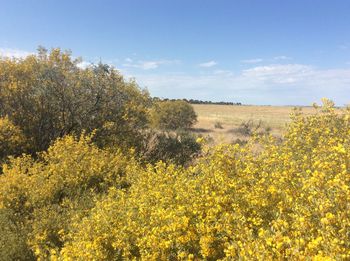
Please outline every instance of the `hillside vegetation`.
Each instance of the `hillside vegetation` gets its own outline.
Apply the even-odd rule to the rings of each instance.
[[[333,103],[327,99],[309,115],[295,110],[282,137],[277,138],[267,132],[252,132],[245,144],[224,144],[207,147],[205,138],[192,136],[188,131],[197,118],[187,103],[181,103],[176,108],[185,115],[179,119],[170,111],[167,117],[162,114],[174,105],[154,104],[147,93],[139,88],[135,82],[128,82],[114,69],[102,64],[81,69],[68,53],[55,49],[50,52],[40,49],[39,53],[23,60],[7,59],[0,61],[0,150],[2,164],[0,178],[0,260],[255,260],[341,260],[350,258],[350,109],[335,109]]]

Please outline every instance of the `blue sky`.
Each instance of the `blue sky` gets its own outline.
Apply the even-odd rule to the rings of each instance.
[[[350,104],[350,0],[233,0],[229,1],[217,0],[141,0],[110,1],[102,0],[69,1],[37,0],[0,0],[0,56],[24,56],[35,51],[38,45],[72,50],[74,56],[80,56],[87,62],[95,63],[101,60],[118,68],[127,78],[134,77],[141,87],[147,87],[152,96],[175,98],[192,98],[205,100],[242,102],[246,104],[299,105],[308,105],[325,97],[331,98],[339,105]]]

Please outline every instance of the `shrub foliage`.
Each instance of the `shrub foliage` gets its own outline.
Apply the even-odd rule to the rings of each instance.
[[[197,116],[191,104],[187,103],[186,101],[180,100],[173,101],[162,101],[155,103],[151,111],[151,122],[154,127],[163,130],[170,130],[187,129],[191,127],[197,120]]]
[[[8,118],[9,117],[3,117],[5,118],[0,118],[0,162],[6,158],[8,156],[17,156],[24,152],[27,146],[26,142],[27,142],[25,137],[20,128],[19,128],[12,123]]]
[[[27,259],[32,256],[39,258],[46,259],[54,252],[59,250],[64,244],[64,235],[69,230],[74,218],[79,222],[79,218],[85,216],[87,211],[93,207],[98,197],[104,194],[113,187],[122,190],[128,188],[131,182],[127,175],[129,166],[136,169],[137,163],[133,164],[131,159],[127,159],[117,152],[113,153],[98,149],[91,141],[91,137],[82,136],[78,139],[67,135],[65,138],[59,139],[45,152],[39,155],[39,159],[35,160],[28,156],[23,156],[12,160],[8,163],[4,164],[3,173],[0,177],[0,214],[1,234],[0,257],[9,257],[4,260]]]
[[[24,59],[0,59],[0,117],[7,117],[22,130],[26,137],[32,140],[31,152],[44,151],[55,139],[68,134],[74,134],[78,135],[84,131],[90,132],[97,129],[95,138],[102,145],[114,143],[121,147],[128,147],[133,146],[137,148],[142,138],[142,130],[147,126],[147,110],[150,98],[146,91],[141,91],[135,82],[127,82],[117,70],[105,64],[92,65],[84,69],[79,67],[80,59],[73,59],[70,52],[64,52],[57,48],[49,52],[43,48],[38,48],[38,54],[29,56]]]
[[[2,234],[0,241],[0,256],[6,259],[77,260],[121,260],[125,259],[148,260],[230,260],[234,259],[251,260],[278,260],[293,259],[338,260],[350,258],[350,243],[349,239],[350,223],[350,110],[336,111],[333,104],[326,100],[324,106],[318,109],[315,115],[305,116],[296,110],[282,141],[267,135],[251,139],[245,146],[235,145],[220,145],[207,151],[192,166],[186,167],[160,162],[141,167],[132,156],[97,148],[88,135],[77,138],[67,136],[58,140],[36,159],[25,155],[4,165],[4,174],[0,176],[0,222]]]

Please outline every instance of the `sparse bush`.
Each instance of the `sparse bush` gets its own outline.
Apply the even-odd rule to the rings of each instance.
[[[216,123],[215,121],[214,128],[220,129],[223,129],[222,123],[218,121]]]
[[[243,136],[247,136],[248,137],[254,135],[252,134],[264,135],[269,134],[271,130],[271,127],[269,126],[265,126],[264,128],[264,124],[263,121],[259,120],[258,122],[254,122],[254,121],[250,119],[241,123],[239,127],[235,130],[235,132]]]
[[[264,128],[264,132],[267,134],[269,134],[272,130],[273,129],[269,126],[268,126]]]
[[[248,120],[246,121],[241,123],[241,125],[237,128],[237,132],[242,135],[245,136],[251,136],[251,135],[259,130],[262,124],[262,121],[258,121],[256,124],[253,120]]]
[[[232,143],[233,145],[237,144],[241,146],[244,145],[245,145],[249,142],[246,140],[244,140],[242,139],[237,138],[233,140]]]
[[[200,144],[196,143],[196,136],[186,131],[182,131],[177,133],[173,132],[169,133],[163,132],[154,133],[150,139],[147,145],[147,149],[143,155],[143,159],[147,162],[153,163],[157,162],[161,160],[167,162],[171,162],[180,165],[185,165],[189,163],[200,152],[201,148]]]

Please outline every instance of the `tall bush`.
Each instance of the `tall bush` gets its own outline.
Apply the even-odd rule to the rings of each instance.
[[[151,111],[151,122],[155,128],[163,130],[170,130],[187,129],[193,126],[193,125],[197,120],[197,116],[191,104],[181,100],[175,101],[162,101],[155,103]]]
[[[95,138],[100,144],[113,143],[123,148],[133,146],[137,148],[142,138],[142,130],[147,126],[147,110],[150,100],[147,92],[140,90],[135,81],[127,82],[117,70],[105,64],[91,65],[84,69],[79,67],[80,59],[73,59],[70,52],[64,52],[59,49],[53,49],[49,52],[43,48],[39,48],[37,54],[29,56],[24,59],[0,59],[0,117],[8,116],[10,120],[22,130],[24,134],[32,140],[31,152],[41,151],[47,149],[50,143],[57,138],[69,134],[74,134],[78,135],[84,131],[90,132],[97,129]]]

